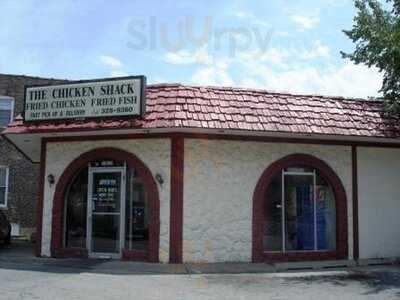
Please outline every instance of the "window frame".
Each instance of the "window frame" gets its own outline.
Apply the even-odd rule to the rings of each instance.
[[[5,204],[0,203],[0,208],[7,208],[8,206],[8,201],[9,183],[9,167],[4,165],[0,165],[0,169],[5,169],[6,173],[5,180],[5,184],[4,186],[0,186],[0,188],[5,188],[4,203]]]
[[[317,178],[318,176],[324,180],[326,180],[319,173],[317,169],[313,168],[312,167],[312,171],[304,171],[302,172],[298,171],[294,172],[283,169],[275,175],[280,178],[281,184],[281,208],[282,212],[281,217],[281,226],[282,230],[281,234],[282,242],[281,246],[281,250],[268,250],[263,248],[263,253],[279,253],[288,253],[315,252],[325,252],[334,251],[337,249],[318,249],[318,240],[317,233],[318,229],[317,214]],[[313,215],[313,249],[301,250],[288,250],[286,246],[286,240],[287,236],[286,231],[287,227],[286,212],[286,203],[285,198],[286,192],[285,187],[286,189],[285,180],[286,176],[303,176],[312,177],[312,191]],[[327,185],[332,189],[329,183],[327,181]],[[335,233],[336,231],[336,223],[335,225]],[[266,192],[269,191],[267,187]],[[336,199],[334,199],[335,203],[336,205]],[[336,206],[335,208],[335,215],[336,213]]]
[[[287,222],[285,212],[286,214],[286,199],[285,197],[286,193],[285,176],[312,176],[313,186],[313,235],[314,245],[313,250],[304,250],[307,251],[319,251],[317,248],[317,237],[316,206],[316,193],[315,189],[316,185],[316,180],[317,172],[314,167],[312,172],[287,171],[284,169],[281,170],[282,188],[282,196],[281,200],[282,210],[282,251],[280,251],[284,253],[289,252],[294,252],[305,251],[303,250],[286,250],[286,237],[287,239],[286,232]],[[264,248],[264,252],[270,252],[266,251]]]
[[[10,115],[10,119],[8,124],[2,127],[0,123],[0,129],[6,128],[12,121],[13,123],[14,118],[15,100],[13,97],[0,95],[0,103],[3,100],[7,100],[11,102],[11,108]]]
[[[270,263],[294,261],[332,260],[349,258],[348,233],[347,195],[341,180],[334,170],[324,161],[312,155],[300,153],[294,153],[283,157],[272,163],[265,169],[258,181],[253,194],[252,244],[252,262],[257,262],[261,263],[265,262]],[[335,199],[336,217],[336,250],[329,251],[316,251],[278,252],[265,252],[263,246],[263,225],[264,219],[263,204],[265,200],[265,193],[272,182],[274,177],[285,168],[299,166],[299,165],[316,169],[324,180],[331,185]]]
[[[76,248],[65,248],[62,243],[63,233],[63,227],[65,200],[65,193],[69,184],[73,178],[82,168],[87,166],[91,162],[97,160],[101,160],[105,157],[118,161],[125,161],[127,165],[137,170],[140,178],[142,179],[148,193],[149,209],[149,240],[148,251],[144,256],[143,252],[129,251],[123,251],[122,256],[122,260],[128,260],[145,261],[159,263],[160,221],[159,223],[160,213],[160,201],[157,183],[154,178],[150,170],[143,162],[132,153],[116,148],[106,147],[96,148],[82,154],[69,164],[60,176],[55,187],[53,203],[53,210],[52,219],[53,229],[51,235],[51,255],[54,257],[88,257],[88,253],[86,249]],[[38,239],[40,242],[40,235]],[[40,255],[40,248],[38,252]]]

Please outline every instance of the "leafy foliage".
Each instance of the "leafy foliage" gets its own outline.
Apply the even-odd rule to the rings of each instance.
[[[391,115],[400,115],[400,0],[387,0],[387,3],[382,4],[376,0],[355,0],[355,6],[358,11],[351,30],[344,30],[344,32],[356,45],[354,52],[350,54],[342,52],[342,56],[349,59],[357,64],[363,63],[369,66],[376,66],[383,74],[383,83],[380,91],[383,93],[386,112]],[[390,8],[383,8],[385,6]]]

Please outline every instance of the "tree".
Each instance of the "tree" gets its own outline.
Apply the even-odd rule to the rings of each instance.
[[[382,4],[375,0],[355,0],[355,5],[357,12],[352,29],[342,31],[355,43],[356,47],[353,53],[347,53],[341,52],[342,56],[349,59],[357,64],[363,63],[369,66],[376,66],[383,74],[383,82],[381,90],[387,114],[400,116],[400,0],[387,0],[387,4]]]

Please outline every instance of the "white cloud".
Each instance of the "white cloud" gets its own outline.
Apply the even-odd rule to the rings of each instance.
[[[320,22],[320,19],[318,15],[312,15],[308,16],[300,15],[293,15],[292,14],[291,19],[299,28],[297,28],[301,31],[312,29],[318,26]]]
[[[166,83],[168,82],[168,80],[162,77],[153,77],[155,78],[150,78],[151,82],[148,83],[150,84]]]
[[[212,63],[212,58],[207,51],[206,47],[202,47],[192,52],[188,50],[184,49],[174,52],[167,52],[164,56],[164,61],[170,64],[177,65],[203,64],[208,65]]]
[[[336,96],[359,97],[365,98],[377,96],[382,82],[382,77],[376,68],[369,68],[365,66],[358,66],[346,61],[336,66],[332,65],[331,50],[327,45],[318,40],[308,48],[301,45],[286,48],[278,47],[269,48],[264,52],[257,50],[239,51],[236,56],[232,57],[209,53],[205,47],[195,51],[182,50],[177,53],[167,53],[163,59],[176,65],[190,65],[194,67],[192,75],[187,79],[188,83],[199,85],[239,86],[250,88],[258,88],[279,91],[285,91],[302,94],[318,94]],[[204,63],[195,65],[199,61]]]
[[[164,56],[164,61],[171,64],[176,65],[183,65],[190,64],[194,63],[194,58],[192,54],[189,51],[185,50],[179,50],[181,51],[173,52],[167,52]]]
[[[249,18],[253,18],[254,16],[255,15],[249,12],[241,11],[236,11],[231,13],[233,14],[233,15],[239,18],[244,19]]]
[[[240,19],[246,19],[250,21],[254,24],[265,27],[270,27],[271,25],[270,23],[263,19],[258,17],[251,12],[245,11],[235,11],[231,13],[233,15]]]
[[[383,79],[377,68],[369,68],[363,65],[355,65],[350,62],[346,62],[343,66],[332,71],[323,76],[320,91],[330,95],[340,95],[352,97],[361,97],[366,98],[370,96],[379,96],[378,92],[381,87],[382,81]]]
[[[128,76],[128,73],[123,70],[123,65],[121,61],[116,58],[112,56],[106,55],[101,55],[100,58],[101,62],[110,69],[110,75],[111,77],[115,77]]]
[[[257,89],[258,88],[262,88],[262,87],[259,81],[255,80],[254,78],[250,78],[246,77],[241,80],[239,84],[240,87],[249,88],[253,88]]]
[[[318,58],[329,58],[330,56],[330,48],[326,45],[324,44],[320,41],[316,41],[313,46],[313,48],[307,50],[303,50],[299,52],[296,48],[294,52],[298,54],[299,58],[303,59],[304,60],[310,60]]]
[[[245,75],[257,82],[256,86],[268,89],[280,91],[288,91],[296,93],[317,94],[352,97],[359,97],[366,98],[372,96],[377,96],[382,82],[382,77],[376,68],[369,68],[365,66],[359,66],[355,65],[350,62],[346,62],[343,66],[326,69],[313,66],[292,69],[284,71],[278,71],[268,66],[254,63],[246,67]]]
[[[113,77],[118,77],[126,76],[130,75],[126,72],[121,70],[113,70],[110,72],[110,76]]]
[[[235,85],[235,84],[233,80],[227,71],[227,70],[216,67],[210,66],[212,67],[203,67],[197,70],[193,75],[191,79],[191,82],[197,85],[212,85],[231,86]]]
[[[284,37],[293,37],[293,34],[288,32],[289,31],[281,30],[275,30],[274,33],[275,36]]]
[[[300,60],[308,61],[318,59],[318,58],[329,59],[330,57],[330,48],[326,45],[320,42],[321,41],[316,41],[311,49],[294,47],[287,49],[272,47],[263,52],[259,50],[256,50],[244,52],[240,52],[238,55],[239,58],[246,62],[251,62],[264,63],[276,67],[286,69],[290,68],[290,64],[294,62],[293,61],[297,62]]]
[[[283,49],[278,48],[270,48],[263,52],[258,50],[250,51],[246,52],[242,52],[238,54],[238,58],[244,63],[250,63],[254,62],[259,63],[266,63],[273,66],[281,68],[286,68],[288,67],[286,63],[287,59],[290,54],[289,52]]]
[[[123,66],[122,65],[121,61],[114,57],[106,55],[101,55],[100,58],[103,63],[104,64],[112,69],[119,69]]]
[[[331,6],[334,7],[342,7],[348,4],[349,1],[347,0],[326,0],[326,3]]]
[[[199,85],[216,85],[231,86],[235,84],[228,71],[231,61],[231,59],[227,57],[222,57],[217,59],[207,51],[207,47],[204,46],[194,51],[190,51],[186,49],[183,49],[176,52],[168,52],[163,56],[163,60],[168,63],[175,65],[196,66],[196,68],[189,81],[194,84]]]
[[[314,65],[310,64],[302,65],[296,65],[286,64],[282,62],[288,56],[281,56],[284,58],[276,58],[275,65],[273,59],[260,61],[261,60],[245,60],[240,58],[234,61],[231,61],[222,68],[217,65],[210,66],[196,70],[190,81],[200,85],[213,85],[236,86],[251,88],[258,88],[278,91],[305,94],[318,94],[334,96],[355,97],[359,97],[363,98],[380,96],[378,92],[381,86],[382,80],[382,76],[376,68],[371,68],[347,62],[340,66]],[[275,68],[276,64],[286,66],[286,68]],[[269,53],[277,51],[276,49]],[[234,75],[239,74],[236,78]]]
[[[229,68],[231,63],[231,59],[224,57],[217,60],[211,65],[203,67],[198,68],[193,74],[191,78],[191,83],[198,85],[212,85],[233,86],[236,84],[229,73]]]

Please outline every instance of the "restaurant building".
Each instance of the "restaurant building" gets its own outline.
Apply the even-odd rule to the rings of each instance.
[[[34,162],[40,163],[39,188],[37,211],[37,255],[47,257],[79,257],[110,258],[156,262],[265,262],[331,260],[350,260],[400,257],[400,124],[398,119],[384,117],[382,102],[311,95],[298,95],[251,89],[189,86],[180,84],[162,84],[146,85],[145,78],[140,76],[31,87],[27,87],[25,93],[25,112],[8,126],[3,135]]]

